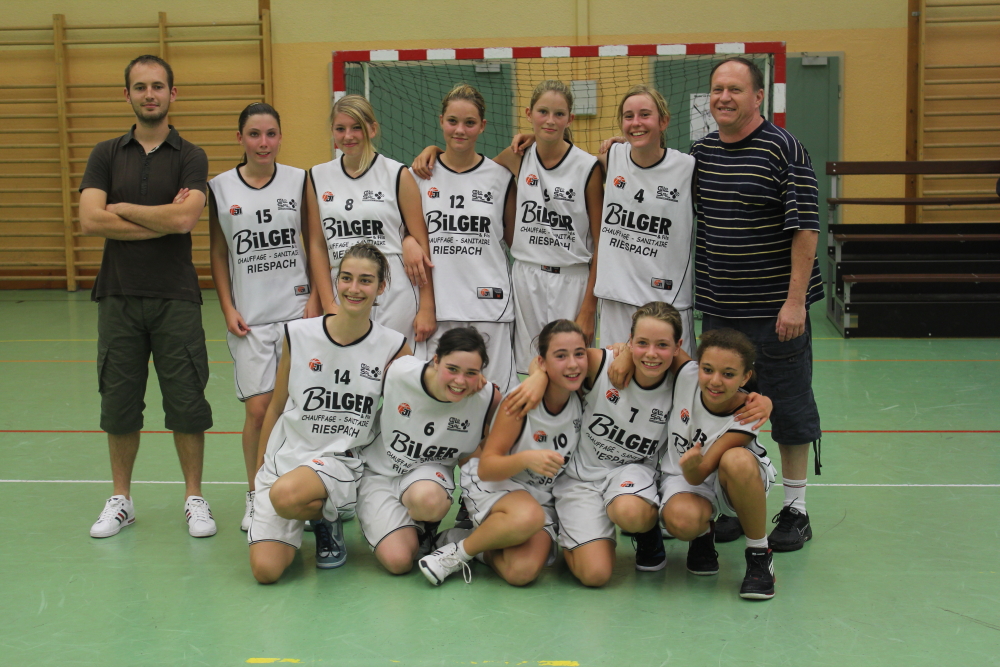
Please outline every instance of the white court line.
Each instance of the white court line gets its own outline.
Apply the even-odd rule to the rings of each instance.
[[[0,479],[0,483],[90,483],[111,484],[112,480],[39,480],[17,479]],[[184,484],[184,481],[162,481],[140,480],[133,480],[131,484]],[[213,481],[203,481],[202,484],[229,485],[245,485],[247,482]]]
[[[829,483],[831,484],[821,483],[813,484],[809,483],[806,487],[923,487],[946,488],[963,488],[986,487],[992,488],[995,487],[1000,487],[1000,484],[851,484]]]
[[[906,487],[929,488],[999,488],[1000,484],[866,484],[844,483],[817,483],[808,485],[808,487],[883,487],[887,488]],[[41,480],[19,479],[0,479],[0,483],[90,483],[111,484],[112,480]],[[131,484],[184,484],[184,481],[168,481],[134,480]],[[201,484],[228,485],[243,485],[247,482],[225,481],[205,481]]]

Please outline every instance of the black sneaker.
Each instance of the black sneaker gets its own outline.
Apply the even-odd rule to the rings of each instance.
[[[691,541],[689,545],[686,563],[687,570],[692,574],[703,576],[716,575],[719,571],[718,553],[714,547],[714,522],[710,522],[710,532]]]
[[[666,566],[666,553],[663,545],[662,534],[659,526],[654,526],[651,530],[641,533],[637,533],[632,536],[633,545],[636,551],[635,562],[635,570],[649,572],[661,570]]]
[[[786,506],[772,518],[772,523],[777,524],[768,537],[770,549],[776,552],[789,552],[801,549],[805,543],[813,538],[808,514],[799,511],[791,506]]]
[[[468,511],[464,504],[463,499],[460,498],[459,502],[460,506],[455,518],[455,523],[454,527],[462,529],[471,530],[473,529],[473,524]]]
[[[419,559],[429,554],[435,550],[435,542],[438,536],[438,529],[441,521],[431,522],[417,521],[419,537],[417,559]]]
[[[771,549],[764,549],[746,548],[745,555],[747,566],[746,574],[741,586],[740,597],[747,599],[767,600],[773,597],[775,593],[774,586],[775,581]]]
[[[738,518],[724,514],[720,514],[716,520],[715,533],[715,539],[716,543],[726,543],[734,541],[745,534]]]

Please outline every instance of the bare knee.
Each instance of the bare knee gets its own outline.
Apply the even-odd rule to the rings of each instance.
[[[703,533],[706,527],[696,517],[669,515],[665,514],[663,518],[666,529],[672,536],[683,541],[691,541]]]
[[[546,517],[543,509],[537,504],[531,505],[526,502],[523,506],[519,507],[517,512],[508,512],[506,518],[508,528],[514,535],[523,537],[523,542],[529,539],[544,527],[546,521]]]
[[[610,581],[612,574],[612,567],[588,565],[575,572],[574,573],[582,584],[589,587],[602,587]]]
[[[704,500],[706,507],[701,507],[701,503],[693,497],[685,497],[683,493],[670,499],[661,514],[664,526],[668,532],[676,538],[685,541],[690,541],[703,534],[708,527],[708,523],[711,517],[711,506]]]
[[[451,505],[451,498],[443,488],[435,482],[421,481],[413,484],[404,492],[402,502],[407,508],[412,518],[418,521],[439,521],[447,514]]]
[[[635,496],[619,496],[608,507],[609,518],[621,528],[628,532],[644,532],[651,529],[655,525],[656,511],[649,503]]]
[[[283,573],[286,567],[270,559],[255,558],[252,554],[250,560],[252,573],[255,579],[262,584],[271,584],[277,581]]]
[[[251,428],[258,431],[262,429],[264,419],[268,405],[268,402],[253,402],[247,401],[246,406],[246,420]]]
[[[296,493],[293,485],[283,478],[279,478],[274,483],[269,490],[269,497],[272,505],[278,515],[284,518],[294,518],[298,513],[300,509]]]
[[[377,554],[378,560],[389,573],[396,575],[402,575],[411,571],[413,566],[412,556],[408,554],[405,555],[397,552],[391,553],[381,553]]]
[[[756,457],[748,450],[742,447],[737,447],[726,451],[720,459],[719,468],[719,474],[723,481],[738,483],[748,483],[755,478],[759,478],[759,467]]]
[[[525,586],[535,581],[540,574],[544,563],[530,562],[526,559],[519,559],[521,560],[507,563],[505,568],[501,575],[506,582],[514,586]]]

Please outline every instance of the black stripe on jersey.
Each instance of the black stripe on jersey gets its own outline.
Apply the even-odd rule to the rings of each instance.
[[[408,340],[404,335],[402,342],[400,346],[397,350],[395,354],[394,353],[389,361],[395,360],[402,351],[406,345]],[[384,373],[383,376],[384,379]]]
[[[328,330],[326,324],[329,318],[337,316],[334,314],[328,314],[323,317],[323,331],[328,340],[336,346],[343,348],[349,347],[357,344],[361,342],[370,335],[373,329],[373,323],[369,318],[369,327],[365,334],[352,342],[342,345],[336,342],[332,337]]]
[[[507,206],[509,202],[509,198],[513,195],[516,197],[515,179],[512,175],[508,183],[504,199],[504,207],[501,216],[501,220],[503,228],[506,232],[507,226],[506,215]],[[516,211],[515,213],[515,219],[516,217]],[[516,221],[512,224],[516,224]]]
[[[490,399],[487,403],[485,411],[483,415],[483,420],[482,437],[485,438],[487,434],[490,423],[489,422],[489,411],[498,392],[500,392],[498,385],[491,382],[493,390],[490,395]]]
[[[599,176],[603,181],[606,177],[603,172],[603,168],[599,160],[595,160],[595,162],[584,181],[584,191],[585,191],[589,184],[591,178],[594,174],[594,171],[599,168],[602,170]],[[590,209],[587,200],[586,193],[584,192],[584,199],[585,209],[588,215],[587,225],[589,229],[590,222],[589,219]],[[596,245],[597,240],[592,238],[592,242]],[[603,208],[603,202],[602,200],[601,208]]]
[[[478,154],[480,158],[479,162],[474,166],[467,170],[462,172],[458,172],[448,167],[443,160],[444,153],[440,153],[438,157],[438,163],[450,172],[457,174],[467,174],[472,172],[476,170],[484,163],[487,158],[482,154]]]
[[[313,190],[314,199],[315,197],[318,203],[318,194],[316,188],[316,184],[315,179],[313,175],[313,168],[308,169],[308,176],[309,176],[308,180],[311,185]]]
[[[288,324],[286,321],[283,325],[285,336],[285,340],[288,346],[288,352],[290,356],[292,352],[291,338],[288,329]],[[325,328],[325,322],[324,324],[324,330]]]
[[[605,366],[608,357],[611,353],[610,350],[604,349],[601,351],[603,352],[600,364],[594,376],[594,382],[599,377]],[[593,389],[594,384],[588,378],[584,380],[584,388],[588,392]]]
[[[274,166],[275,168],[269,181],[258,189],[246,182],[239,170],[239,164],[235,170],[237,176],[241,183],[252,190],[261,191],[267,188],[275,179],[277,175],[279,166],[276,162]]]
[[[425,394],[433,400],[439,403],[448,403],[450,402],[438,399],[434,396],[427,386],[425,380],[425,372],[431,364],[433,362],[429,360],[422,366],[420,373],[420,385]]]
[[[647,167],[643,167],[639,165],[633,160],[630,152],[629,156],[629,160],[633,166],[639,169],[645,170],[652,169],[658,166],[665,160],[667,156],[669,151],[664,147],[664,152],[660,159],[653,164]]]
[[[574,394],[571,394],[561,409],[557,412],[551,412],[545,404],[544,397],[541,402],[541,405],[547,414],[551,416],[558,416],[564,412],[572,400]]]
[[[562,165],[572,151],[573,147],[572,142],[569,142],[570,146],[556,164],[551,168],[546,166],[541,158],[537,153],[537,143],[532,145],[535,149],[535,153],[537,161],[542,168],[547,171],[553,171]]]
[[[344,156],[341,156],[338,161],[345,176],[351,180],[358,180],[364,177],[374,166],[380,154],[376,152],[371,163],[365,171],[355,177],[350,176],[344,165]]]
[[[636,379],[634,375],[631,383],[639,389],[645,391],[652,391],[660,388],[672,373],[669,369],[665,372],[663,377],[653,385],[648,387],[642,386]],[[675,378],[672,382],[676,382],[676,375]]]
[[[408,234],[408,230],[406,226],[405,218],[402,211],[400,198],[401,178],[402,172],[407,168],[401,164],[396,176],[396,185],[395,192],[397,208],[400,216],[400,223],[399,236],[401,240]]]

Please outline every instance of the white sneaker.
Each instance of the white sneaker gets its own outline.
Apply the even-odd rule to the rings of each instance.
[[[419,568],[432,585],[439,586],[448,576],[462,569],[466,583],[471,583],[472,574],[470,565],[459,556],[459,548],[457,543],[449,543],[419,560]]]
[[[115,535],[124,527],[131,525],[135,520],[134,506],[131,500],[122,495],[114,495],[106,501],[106,504],[98,519],[92,526],[90,530],[90,535],[95,538],[105,538]]]
[[[208,503],[203,497],[197,496],[189,496],[185,503],[185,515],[189,528],[190,535],[194,537],[207,537],[216,534],[217,528]]]
[[[253,515],[253,507],[255,490],[246,492],[245,513],[241,523],[241,530],[246,533],[249,529]]]

